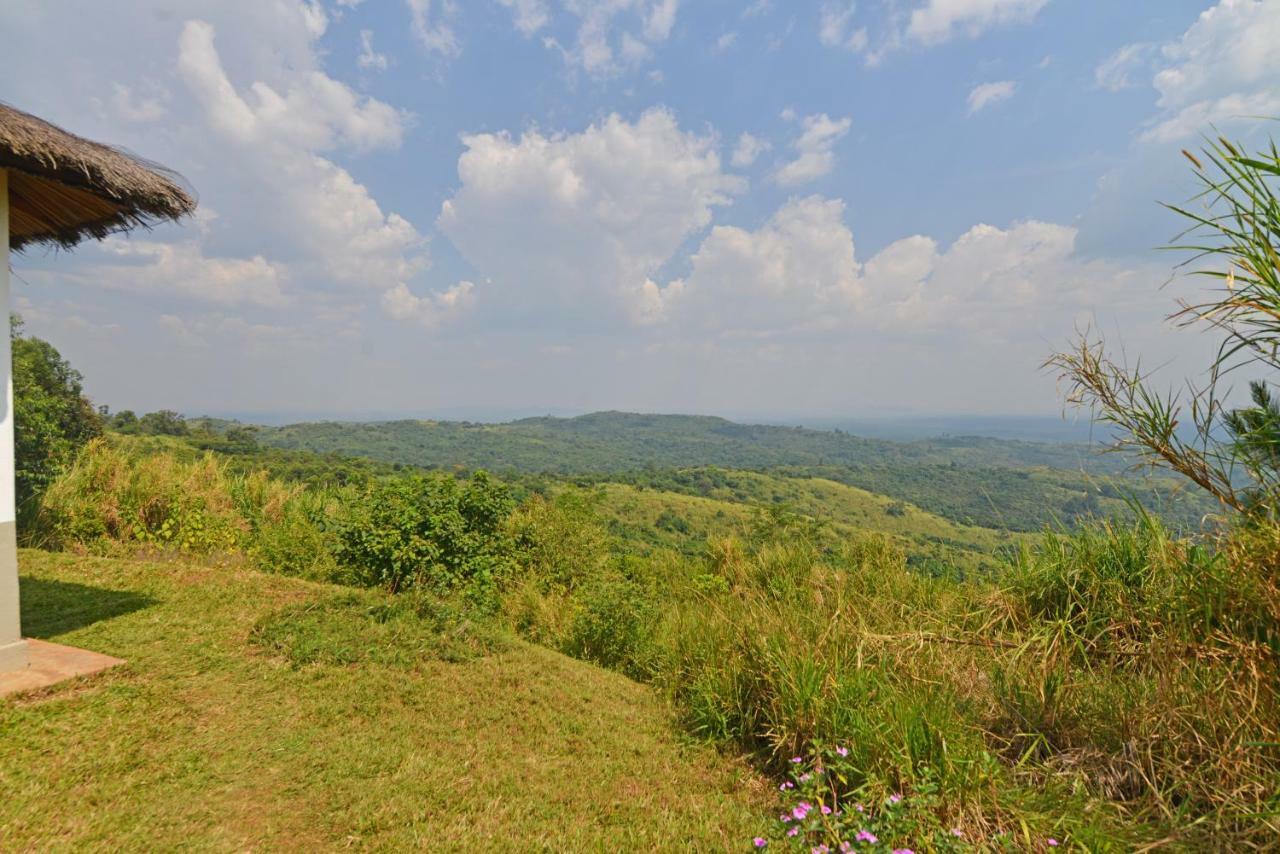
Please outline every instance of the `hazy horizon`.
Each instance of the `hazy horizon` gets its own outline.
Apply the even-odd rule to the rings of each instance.
[[[1157,201],[1185,201],[1193,187],[1182,153],[1210,127],[1254,141],[1271,127],[1245,115],[1280,114],[1280,3],[1251,0],[913,0],[890,2],[731,0],[519,0],[370,3],[357,0],[127,0],[113,4],[14,0],[0,7],[0,49],[13,66],[42,69],[0,81],[0,100],[179,171],[201,198],[195,219],[63,252],[15,256],[15,308],[84,373],[89,396],[119,409],[242,412],[522,412],[620,409],[833,419],[908,412],[1045,417],[1059,410],[1058,387],[1039,365],[1081,327],[1094,327],[1150,364],[1201,365],[1212,340],[1169,330],[1163,319],[1193,284],[1181,278],[1162,291],[1178,259],[1156,252],[1181,226]]]
[[[652,412],[632,410],[544,410],[440,410],[429,412],[277,412],[203,411],[182,413],[189,418],[209,417],[272,427],[314,422],[371,423],[410,420],[498,424],[543,417],[569,419],[608,412],[653,416],[703,416],[716,417],[742,424],[807,428],[826,431],[839,430],[865,437],[905,441],[946,436],[973,436],[1030,441],[1063,442],[1096,442],[1101,436],[1102,428],[1091,425],[1087,419],[1063,419],[1061,415],[1045,416],[966,414],[896,413],[866,416],[835,417],[753,413]]]

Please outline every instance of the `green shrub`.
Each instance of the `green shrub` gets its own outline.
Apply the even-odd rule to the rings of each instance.
[[[346,507],[335,523],[336,557],[358,585],[382,587],[393,593],[423,585],[440,591],[464,588],[480,597],[489,597],[514,566],[514,545],[505,525],[514,505],[507,488],[480,471],[464,483],[448,475],[410,476],[373,484]]]
[[[619,671],[635,678],[645,678],[650,672],[649,647],[651,627],[655,612],[653,599],[634,581],[618,578],[601,581],[583,590],[575,601],[576,609],[561,648],[568,654]]]

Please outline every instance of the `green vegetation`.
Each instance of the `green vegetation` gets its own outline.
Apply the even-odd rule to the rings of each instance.
[[[25,518],[32,511],[33,501],[74,457],[78,449],[102,431],[101,419],[82,392],[82,376],[48,343],[38,338],[22,335],[22,320],[14,314],[10,319],[10,338],[12,347],[16,472],[16,496],[19,515]]]
[[[806,852],[860,842],[859,850],[1266,849],[1280,836],[1280,552],[1277,408],[1267,381],[1254,381],[1250,404],[1228,409],[1211,388],[1191,398],[1192,439],[1179,432],[1180,406],[1088,339],[1051,361],[1130,452],[1202,488],[1183,508],[1216,508],[1212,525],[1192,533],[1170,524],[1167,481],[1145,500],[1102,475],[1043,467],[1064,449],[970,440],[892,445],[803,430],[745,427],[714,419],[608,415],[496,425],[316,425],[255,432],[233,425],[144,416],[133,431],[90,441],[47,487],[22,532],[28,542],[72,552],[177,559],[166,564],[28,554],[28,609],[60,596],[71,603],[33,619],[36,630],[130,656],[136,669],[106,676],[74,703],[70,688],[0,706],[0,723],[21,737],[0,744],[0,784],[19,795],[0,807],[5,847],[37,847],[43,821],[69,844],[197,842],[213,847],[345,842],[372,846],[510,844],[517,829],[533,847],[775,847]],[[1227,217],[1198,217],[1209,256],[1231,259],[1222,298],[1185,311],[1228,333],[1213,371],[1275,369],[1280,330],[1280,207],[1254,180],[1280,174],[1280,154],[1248,157],[1224,141],[1207,155],[1226,179],[1203,176]],[[733,764],[688,746],[669,780],[672,718],[694,739],[747,758],[778,792],[755,795]],[[88,823],[47,816],[35,802],[107,803],[147,792],[142,810],[92,812]],[[509,483],[472,468],[478,458],[503,452]],[[1023,525],[1059,518],[1036,533],[972,524],[1009,515]],[[260,440],[322,445],[333,457],[263,448]],[[172,727],[177,708],[208,715],[206,728]],[[989,475],[1004,497],[977,488],[963,505],[966,484]],[[303,474],[282,480],[256,461]],[[555,474],[577,460],[595,473]],[[901,485],[868,491],[897,471]],[[595,464],[608,445],[619,465]],[[111,589],[77,593],[88,580]],[[54,755],[54,773],[33,758]]]
[[[23,623],[29,635],[118,655],[129,663],[93,678],[0,702],[0,848],[7,850],[154,849],[253,850],[544,848],[550,850],[662,849],[677,840],[699,850],[736,850],[759,824],[764,789],[743,765],[676,737],[661,699],[625,678],[516,640],[490,642],[482,634],[440,638],[436,613],[417,625],[414,607],[373,591],[349,591],[231,567],[91,558],[23,551]]]
[[[431,468],[489,469],[512,476],[528,472],[571,476],[580,482],[587,471],[598,481],[622,481],[684,492],[687,483],[716,477],[716,469],[746,469],[826,478],[908,502],[962,524],[1026,531],[1116,513],[1131,499],[1186,529],[1195,529],[1213,502],[1173,489],[1171,482],[1123,475],[1127,461],[1098,455],[1094,447],[974,438],[942,438],[905,443],[865,439],[838,432],[740,424],[708,417],[598,413],[571,419],[541,418],[498,424],[406,421],[370,424],[328,422],[262,429],[257,438],[265,445]]]

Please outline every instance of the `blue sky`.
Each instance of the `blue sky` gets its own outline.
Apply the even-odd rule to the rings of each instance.
[[[1039,362],[1079,326],[1093,325],[1157,362],[1192,368],[1211,341],[1166,329],[1160,319],[1192,282],[1169,280],[1171,258],[1150,251],[1177,229],[1155,200],[1181,200],[1191,190],[1179,151],[1212,125],[1257,142],[1269,128],[1242,115],[1280,115],[1280,3],[1266,0],[863,0],[857,3],[748,0],[124,0],[112,4],[18,0],[0,8],[0,49],[22,73],[0,80],[0,98],[91,137],[115,143],[181,171],[202,199],[196,220],[60,254],[29,253],[13,260],[18,310],[85,373],[90,394],[114,408],[174,407],[188,412],[487,416],[616,408],[778,418],[1056,412],[1061,401]]]

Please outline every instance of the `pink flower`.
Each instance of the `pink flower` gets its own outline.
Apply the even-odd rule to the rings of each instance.
[[[847,841],[841,841],[839,850],[845,854],[853,851],[853,847],[851,843]]]
[[[830,850],[826,844],[819,844],[821,845],[811,848],[811,854],[829,854]]]
[[[848,747],[835,747],[835,752],[842,757],[847,757],[849,753]]]
[[[958,828],[954,828],[950,831],[952,835],[958,838],[962,838],[964,835],[963,831]]]
[[[914,854],[914,850],[906,848],[902,848],[900,849],[894,849],[892,854]]]
[[[801,756],[795,756],[790,759],[791,764],[800,764],[804,761]]]
[[[864,841],[872,844],[876,844],[879,838],[869,831],[863,829],[858,832],[854,838],[858,841]]]
[[[1056,847],[1059,845],[1059,841],[1054,838],[1049,838],[1046,843],[1051,847]]]
[[[823,815],[829,815],[833,812],[830,807],[824,804],[821,807],[821,811]]]
[[[793,826],[787,833],[787,837],[792,837],[796,836],[799,832],[799,827]]]
[[[888,802],[893,805],[895,805],[902,801],[902,795],[894,793],[888,798]]]
[[[808,802],[802,802],[793,809],[792,814],[796,820],[804,820],[812,807]]]
[[[794,788],[794,783],[787,781],[779,785],[779,791],[785,791],[789,789]]]
[[[811,774],[805,773],[798,778],[800,783],[807,783],[811,778]]]
[[[780,822],[786,823],[791,820],[791,816],[785,813],[780,816]]]
[[[855,810],[860,813],[866,812],[862,804],[858,803],[859,804],[855,804]]]
[[[761,837],[755,837],[753,843],[755,848],[763,848],[767,846],[767,840]]]

